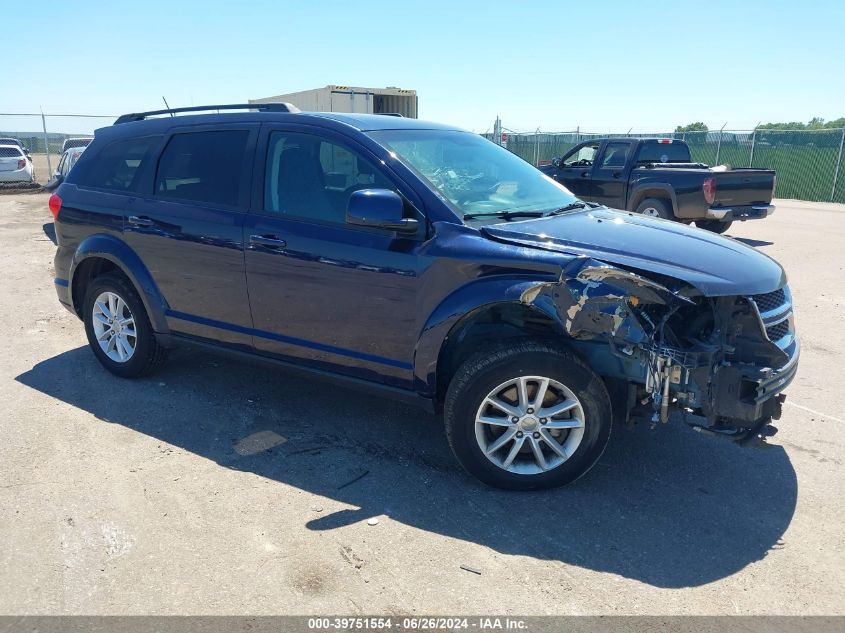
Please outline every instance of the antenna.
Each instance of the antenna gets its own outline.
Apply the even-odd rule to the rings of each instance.
[[[162,99],[165,105],[167,110],[169,110],[171,109],[169,105],[164,96],[162,96]],[[174,115],[172,112],[170,114],[172,118]]]

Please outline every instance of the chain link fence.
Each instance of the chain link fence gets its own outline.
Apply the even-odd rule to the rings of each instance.
[[[537,132],[524,133],[507,131],[499,135],[508,149],[534,165],[541,165],[559,157],[581,142],[600,137],[647,137],[680,138],[689,144],[693,161],[710,165],[725,164],[735,167],[755,167],[773,169],[777,172],[777,196],[782,198],[845,203],[845,168],[842,164],[843,145],[845,141],[845,128],[811,130],[728,130],[684,133],[660,132],[628,134],[583,132],[578,129],[566,132]],[[0,113],[0,138],[18,138],[30,152],[37,182],[45,184],[57,167],[65,140],[91,137],[97,128],[111,125],[117,116],[111,115],[50,114],[34,113]]]
[[[689,144],[693,161],[710,165],[725,164],[734,167],[752,167],[772,169],[777,172],[777,196],[781,198],[845,203],[845,167],[842,163],[843,145],[845,141],[845,128],[811,130],[728,130],[684,133],[662,132],[628,134],[610,133],[589,133],[579,131],[547,133],[542,132],[524,133],[506,131],[502,135],[502,143],[508,149],[534,165],[546,164],[554,158],[559,158],[578,143],[601,137],[654,137],[683,139]],[[493,134],[485,134],[487,138],[493,139]]]
[[[7,138],[18,139],[28,151],[32,161],[35,181],[41,184],[45,184],[57,168],[65,141],[69,139],[84,138],[91,138],[97,128],[111,125],[117,117],[110,115],[49,114],[35,113],[0,113],[0,139]]]

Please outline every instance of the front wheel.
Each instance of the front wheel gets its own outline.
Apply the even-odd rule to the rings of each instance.
[[[719,234],[725,233],[732,226],[732,221],[723,222],[716,220],[695,220],[696,227],[710,231]]]
[[[536,341],[518,341],[486,349],[471,357],[461,365],[450,384],[444,405],[444,414],[447,437],[454,454],[464,468],[486,484],[501,488],[523,490],[550,488],[570,483],[588,471],[601,456],[609,439],[612,423],[610,400],[603,382],[583,361],[554,344]]]

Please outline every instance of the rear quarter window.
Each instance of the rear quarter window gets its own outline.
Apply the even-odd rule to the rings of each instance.
[[[23,154],[19,148],[15,147],[0,147],[0,158],[18,158],[23,157]]]
[[[151,160],[153,151],[160,138],[156,136],[135,138],[116,141],[107,145],[98,153],[85,163],[83,171],[78,177],[77,184],[84,187],[99,188],[118,191],[138,191],[139,179],[142,169]]]
[[[237,206],[240,198],[242,169],[249,132],[241,130],[223,130],[174,134],[161,154],[155,181],[155,195],[164,197],[216,205]]]

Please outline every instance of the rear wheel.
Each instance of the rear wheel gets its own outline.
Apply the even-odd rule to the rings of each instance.
[[[107,274],[92,281],[87,289],[83,303],[83,314],[86,334],[92,351],[103,366],[111,372],[122,377],[133,378],[147,374],[163,363],[166,358],[166,349],[158,344],[142,302],[131,283],[123,275]]]
[[[722,234],[726,232],[732,225],[732,221],[723,222],[716,220],[696,220],[695,224],[699,228],[707,230],[715,233]]]
[[[636,212],[646,216],[654,217],[669,220],[674,220],[675,218],[670,206],[664,200],[655,198],[647,198],[641,202],[637,207]]]
[[[601,456],[610,436],[612,421],[610,401],[604,383],[582,361],[563,349],[550,343],[526,340],[489,348],[474,355],[460,366],[449,387],[444,407],[447,437],[454,454],[465,469],[485,483],[497,487],[522,490],[547,488],[568,484],[587,472]]]

